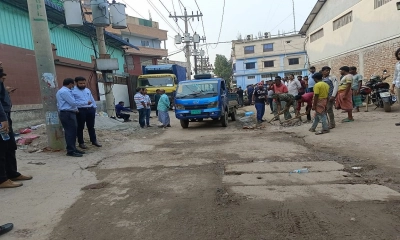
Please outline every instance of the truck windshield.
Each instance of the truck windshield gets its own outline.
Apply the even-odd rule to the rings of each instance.
[[[203,81],[199,83],[185,83],[179,84],[178,89],[177,87],[176,97],[177,99],[184,98],[196,97],[197,98],[205,98],[218,95],[218,82],[216,81]]]
[[[173,81],[174,80],[170,77],[162,77],[158,78],[141,78],[138,80],[140,88],[141,87],[161,87],[163,86],[170,87],[174,86]]]

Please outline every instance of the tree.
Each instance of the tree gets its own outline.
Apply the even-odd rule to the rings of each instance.
[[[233,73],[232,66],[232,62],[227,60],[227,58],[223,55],[221,55],[217,54],[215,59],[214,66],[214,73],[219,77],[223,79],[227,82],[228,85],[230,85],[231,80]]]

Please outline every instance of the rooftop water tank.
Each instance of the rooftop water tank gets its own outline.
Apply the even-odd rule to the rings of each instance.
[[[66,24],[67,26],[74,27],[78,27],[83,25],[83,21],[81,7],[79,0],[65,0],[63,4],[65,12]]]
[[[91,1],[92,15],[93,19],[92,21],[94,26],[99,27],[106,27],[110,25],[110,16],[109,12],[108,7],[109,6],[107,0],[93,0]]]
[[[127,28],[126,16],[125,11],[126,6],[124,4],[120,3],[112,3],[110,7],[110,12],[112,17],[111,21],[112,25],[112,28],[117,29],[123,29]]]

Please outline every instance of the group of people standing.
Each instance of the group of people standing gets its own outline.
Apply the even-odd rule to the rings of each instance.
[[[325,66],[317,73],[315,67],[310,67],[310,75],[303,77],[298,75],[296,80],[293,74],[289,75],[287,81],[283,81],[280,76],[275,77],[275,80],[270,80],[265,83],[264,81],[258,83],[256,87],[250,86],[247,87],[247,93],[252,105],[254,103],[257,113],[257,122],[261,123],[265,121],[263,117],[265,113],[265,104],[270,105],[271,111],[276,121],[280,120],[280,115],[284,114],[285,120],[293,119],[289,109],[293,106],[293,112],[299,118],[301,108],[305,105],[307,118],[307,122],[311,122],[311,110],[315,111],[314,122],[309,130],[318,134],[328,133],[332,129],[336,127],[334,112],[334,108],[339,109],[348,114],[347,118],[343,119],[342,122],[354,122],[353,111],[359,111],[359,107],[362,106],[360,91],[363,77],[357,73],[357,67],[352,67],[344,66],[340,68],[340,80],[331,75],[331,67]],[[322,121],[322,130],[316,132],[316,126]]]
[[[76,157],[82,157],[85,152],[77,149],[76,146],[76,140],[77,138],[80,149],[88,149],[84,141],[83,133],[85,125],[87,126],[91,144],[97,147],[102,147],[102,145],[98,143],[95,131],[95,120],[97,105],[90,90],[86,86],[86,79],[83,77],[76,77],[75,79],[69,78],[64,79],[62,88],[58,90],[56,95],[58,111],[59,111],[59,118],[64,129],[65,140],[67,147],[67,156]]]
[[[135,105],[136,103],[136,108],[139,114],[139,124],[141,128],[151,127],[150,123],[151,113],[151,99],[147,92],[147,88],[138,88],[134,97]],[[158,116],[158,120],[163,124],[158,127],[165,129],[168,127],[171,127],[169,113],[168,113],[170,106],[170,102],[169,98],[165,93],[165,89],[157,89],[156,91],[155,98],[156,116]]]

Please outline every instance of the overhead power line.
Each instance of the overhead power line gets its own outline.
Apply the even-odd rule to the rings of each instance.
[[[223,8],[221,21],[219,34],[218,38],[217,43],[219,42],[222,30],[223,23],[224,17],[225,8],[226,0],[224,0],[223,4]],[[212,48],[215,49],[218,45],[218,44],[214,47]]]
[[[132,7],[124,0],[122,0],[126,5],[141,17],[144,19],[146,18],[144,17]]]
[[[171,13],[168,9],[164,4],[162,1],[163,0],[159,0],[160,2],[168,13],[170,16],[171,14]],[[176,24],[180,31],[183,32],[183,31],[180,27],[178,23],[175,21]]]
[[[170,23],[169,21],[165,19],[165,18],[162,14],[157,8],[151,1],[152,0],[147,0],[147,1],[149,4],[156,12],[160,17],[171,29],[177,33],[179,33]]]

